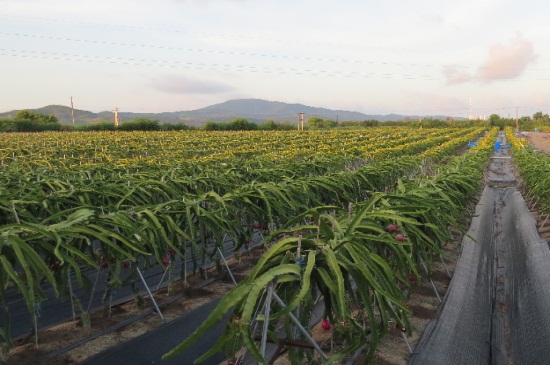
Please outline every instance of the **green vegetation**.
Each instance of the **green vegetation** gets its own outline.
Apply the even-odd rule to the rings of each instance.
[[[506,136],[512,147],[512,151],[516,166],[519,170],[521,176],[530,195],[537,205],[542,212],[550,213],[550,159],[545,155],[535,151],[531,148],[526,140],[515,135],[512,127],[506,127]]]
[[[26,110],[20,110],[12,119],[0,119],[0,132],[27,132],[50,131],[57,131],[61,130],[61,126],[58,122],[56,117],[52,115],[46,115],[33,112]]]
[[[510,127],[514,128],[519,127],[520,130],[525,131],[534,131],[535,129],[542,130],[550,130],[550,119],[549,115],[541,112],[536,112],[532,117],[526,116],[517,119],[517,122],[515,118],[503,118],[496,114],[492,114],[489,119],[490,126],[498,126],[502,131],[506,127]]]
[[[58,296],[66,296],[67,278],[74,274],[80,287],[90,287],[82,269],[107,270],[109,291],[124,286],[122,270],[134,270],[129,280],[138,280],[135,270],[168,263],[177,256],[191,259],[194,272],[213,256],[226,235],[233,239],[235,252],[247,247],[255,229],[262,229],[267,255],[239,289],[224,300],[209,323],[234,304],[240,321],[233,321],[224,337],[236,346],[224,349],[229,353],[243,345],[256,352],[249,328],[251,315],[264,304],[258,297],[266,284],[272,280],[275,291],[292,307],[306,309],[312,304],[316,288],[325,295],[326,318],[332,320],[341,337],[334,340],[342,348],[335,356],[346,354],[369,339],[370,351],[387,331],[390,318],[409,331],[401,286],[407,286],[410,272],[418,276],[420,258],[428,265],[448,237],[447,225],[452,225],[479,181],[481,168],[492,145],[481,140],[478,147],[459,159],[450,158],[455,150],[483,133],[481,128],[414,129],[406,127],[376,128],[362,134],[354,130],[224,132],[190,131],[85,132],[1,135],[0,200],[0,305],[7,308],[7,289],[20,291],[30,312],[46,298],[42,283],[49,283]],[[293,353],[294,363],[303,363],[308,353]],[[9,332],[5,329],[0,335],[9,346]],[[275,306],[275,316],[289,311]],[[398,233],[385,229],[389,225],[397,226]],[[304,323],[309,312],[301,310]],[[437,177],[425,178],[437,169]],[[298,241],[302,246],[302,253],[297,252]],[[148,121],[142,125],[157,125]]]
[[[237,118],[227,122],[208,122],[200,129],[208,131],[240,131],[263,130],[295,130],[297,126],[287,123],[277,123],[272,120],[259,124],[251,122],[246,119],[242,118]]]
[[[181,123],[159,123],[159,121],[146,118],[138,118],[122,122],[117,129],[113,122],[103,121],[89,124],[63,125],[58,122],[55,116],[42,114],[26,110],[21,110],[12,118],[0,119],[0,132],[19,132],[64,131],[105,131],[109,130],[134,131],[160,131],[189,130],[198,128]],[[457,121],[450,119],[444,120],[429,118],[418,120],[402,120],[383,122],[375,120],[353,121],[339,121],[314,116],[308,119],[306,128],[311,130],[328,129],[361,129],[382,126],[404,126],[414,128],[445,128],[498,127],[502,129],[507,126],[516,127],[516,120],[512,118],[504,118],[492,113],[488,121]],[[252,122],[244,118],[236,118],[227,122],[207,122],[197,129],[208,131],[293,130],[297,129],[296,123],[288,122],[279,123],[272,120],[261,123]],[[550,130],[550,116],[539,111],[531,117],[520,117],[518,123],[520,129],[530,131],[537,130]]]
[[[411,328],[406,315],[410,310],[406,307],[407,295],[403,290],[419,277],[422,263],[430,265],[443,246],[452,239],[448,227],[459,227],[467,203],[476,196],[496,132],[495,129],[480,141],[478,147],[441,168],[437,175],[426,178],[387,180],[380,186],[367,190],[363,200],[353,203],[347,200],[347,209],[337,205],[311,208],[289,220],[279,229],[266,238],[267,250],[251,273],[220,302],[206,321],[189,337],[165,356],[169,359],[191,345],[228,312],[232,311],[231,320],[216,346],[196,361],[200,362],[219,351],[225,351],[230,359],[244,346],[260,363],[266,363],[255,335],[255,328],[263,324],[271,341],[277,342],[279,336],[277,330],[282,321],[287,339],[292,337],[292,324],[288,313],[299,313],[299,321],[307,327],[312,318],[312,310],[319,297],[324,301],[324,318],[335,326],[331,343],[332,353],[326,362],[315,355],[313,350],[289,347],[289,359],[292,364],[316,363],[336,363],[366,344],[368,356],[372,356],[380,339],[390,331],[392,323],[410,334]],[[271,305],[269,317],[264,315],[268,290],[273,290],[287,305]],[[373,170],[371,174],[385,176],[382,171]],[[305,337],[298,335],[297,340],[306,341]]]
[[[316,118],[315,116],[308,119],[308,128],[311,129],[327,129],[336,127],[338,125],[337,121],[334,121],[334,120],[317,117]]]

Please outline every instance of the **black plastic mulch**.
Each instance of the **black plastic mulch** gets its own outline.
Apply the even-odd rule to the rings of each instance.
[[[454,275],[437,318],[429,324],[408,364],[436,365],[489,364],[550,364],[550,253],[547,242],[538,235],[535,221],[531,215],[519,191],[514,187],[486,187],[478,205],[470,228],[462,243],[463,249],[457,264]],[[508,176],[511,169],[500,168],[492,173],[496,182],[513,182],[515,178]],[[497,164],[502,165],[502,159]]]
[[[208,316],[220,300],[215,300],[200,307],[189,313],[154,330],[96,355],[81,363],[83,365],[112,365],[125,364],[140,365],[151,364],[182,365],[193,364],[194,361],[212,348],[221,334],[229,318],[229,314],[203,335],[197,342],[173,359],[162,360],[162,356],[180,343],[192,333]],[[216,365],[223,361],[224,355],[219,353],[200,364],[207,365]]]

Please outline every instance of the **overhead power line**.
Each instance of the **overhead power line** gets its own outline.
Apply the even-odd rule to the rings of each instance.
[[[80,43],[104,45],[110,46],[155,49],[183,52],[192,52],[210,54],[218,54],[255,57],[279,59],[297,60],[355,64],[367,64],[372,65],[395,66],[420,67],[441,68],[446,66],[432,64],[375,61],[352,59],[345,59],[316,57],[280,55],[263,53],[245,52],[239,51],[217,50],[183,47],[163,46],[139,43],[129,43],[108,41],[73,38],[49,36],[7,32],[0,32],[0,35],[18,37]],[[470,69],[470,66],[452,66],[461,69]]]
[[[0,56],[6,56],[36,59],[94,63],[115,64],[147,67],[170,68],[196,69],[229,72],[242,72],[283,75],[295,75],[350,78],[378,78],[389,79],[434,81],[445,80],[441,76],[410,74],[363,72],[340,70],[307,69],[293,68],[227,64],[188,62],[165,60],[160,60],[114,57],[62,53],[39,51],[31,51],[0,48]],[[525,79],[511,78],[500,78],[491,80],[508,81],[550,81],[550,78]],[[471,76],[471,79],[483,79]]]
[[[379,47],[371,46],[367,46],[363,43],[327,42],[318,42],[305,39],[290,39],[236,35],[228,33],[216,33],[185,31],[174,29],[132,26],[118,24],[96,23],[65,19],[56,19],[36,17],[21,16],[17,16],[6,14],[0,14],[0,18],[27,20],[34,22],[43,22],[57,24],[79,25],[111,29],[117,29],[131,31],[169,33],[193,36],[194,37],[208,37],[231,40],[245,40],[257,42],[264,44],[271,44],[275,43],[284,44],[288,44],[291,40],[293,45],[305,47],[329,47],[332,49],[342,49],[346,48],[357,49],[364,49],[386,51],[393,51],[413,53],[446,54],[446,52],[436,52],[432,49],[428,51],[415,48]]]
[[[243,65],[189,62],[130,58],[114,57],[106,57],[91,55],[85,55],[39,51],[30,51],[0,48],[0,55],[26,58],[43,59],[95,63],[117,64],[126,65],[167,68],[176,68],[199,69],[222,71],[247,72],[255,73],[303,75],[314,76],[337,77],[349,77],[401,79],[417,79],[437,81],[441,78],[428,75],[400,74],[390,73],[359,72],[340,70],[307,69]]]

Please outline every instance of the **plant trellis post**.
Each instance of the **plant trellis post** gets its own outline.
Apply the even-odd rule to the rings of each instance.
[[[288,315],[291,320],[299,330],[319,353],[325,360],[329,360],[329,356],[325,354],[316,342],[302,325],[296,317],[292,313],[288,313]],[[283,309],[287,308],[286,304],[283,301],[277,294],[276,292],[273,292],[273,297],[279,304]]]
[[[136,269],[152,301],[157,312],[162,320],[164,320],[164,318],[157,304],[155,299],[148,286],[139,268]]]
[[[261,340],[260,350],[260,354],[265,358],[266,344],[267,340],[267,336],[269,321],[269,316],[271,307],[271,303],[273,294],[273,287],[274,285],[272,281],[268,286],[267,291],[267,295],[265,307],[264,318],[263,328]]]
[[[223,261],[230,276],[232,281],[236,287],[237,283],[227,262],[220,248],[218,246],[218,251]]]
[[[431,277],[429,277],[429,279],[430,281],[437,298],[440,303],[442,302],[442,300]],[[423,259],[421,258],[420,260],[423,266],[426,273],[427,274],[429,275],[429,272],[427,267]]]

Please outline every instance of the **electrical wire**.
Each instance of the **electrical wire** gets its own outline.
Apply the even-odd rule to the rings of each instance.
[[[221,50],[212,50],[196,48],[175,47],[154,45],[138,43],[126,43],[85,39],[26,34],[5,32],[0,31],[0,35],[17,37],[59,41],[75,42],[80,43],[104,45],[119,47],[128,47],[139,48],[156,49],[185,52],[195,52],[200,53],[245,56],[280,59],[297,60],[321,62],[348,63],[393,66],[422,67],[441,68],[445,66],[433,64],[407,63],[395,62],[381,62],[353,59],[343,59],[331,58],[313,57],[297,56],[279,55],[260,53],[244,52]],[[453,67],[461,69],[472,67],[458,65]]]
[[[244,40],[256,42],[263,44],[273,44],[275,43],[288,45],[290,43],[295,46],[306,47],[326,47],[332,49],[343,49],[347,48],[354,49],[363,49],[385,51],[393,51],[415,53],[446,54],[446,52],[438,52],[422,50],[414,48],[376,47],[363,44],[338,42],[336,43],[314,42],[310,40],[273,38],[236,35],[216,33],[196,32],[148,27],[129,26],[125,25],[87,22],[64,19],[53,19],[37,17],[21,16],[17,16],[5,14],[0,14],[0,18],[16,19],[21,20],[29,20],[33,22],[43,22],[57,24],[67,24],[88,26],[92,27],[110,29],[115,29],[131,31],[169,33],[199,37],[203,38],[207,37],[241,41]]]
[[[287,75],[319,76],[330,77],[359,78],[374,78],[408,80],[440,81],[446,79],[440,76],[407,74],[366,72],[346,71],[334,71],[319,69],[307,69],[242,65],[223,64],[211,63],[202,63],[162,60],[145,59],[99,56],[62,53],[39,51],[30,51],[0,48],[0,56],[5,56],[38,59],[112,64],[152,67],[193,69],[229,72],[242,72]],[[522,79],[514,77],[502,77],[500,78],[492,78],[491,81],[525,82],[542,81],[550,81],[550,78]],[[483,78],[474,76],[470,76],[470,80],[486,80]]]
[[[249,66],[240,64],[197,63],[177,61],[114,57],[48,52],[31,51],[12,49],[0,49],[0,56],[75,62],[114,64],[161,68],[177,68],[237,72],[263,73],[268,74],[355,78],[377,78],[403,80],[425,80],[432,81],[447,80],[443,77],[431,75],[365,72],[315,69],[305,69],[286,67]],[[182,52],[194,52],[198,53],[267,58],[272,59],[299,60],[317,62],[395,66],[442,68],[445,66],[433,64],[390,62],[379,62],[355,59],[345,59],[272,54],[224,50],[211,50],[207,49],[152,45],[143,43],[129,43],[29,34],[10,32],[0,32],[4,36],[31,38],[45,40],[104,45],[118,47],[127,47],[157,49]],[[234,40],[244,40],[265,43],[278,43],[289,44],[289,39],[283,39],[200,32],[193,32],[170,29],[166,29],[85,22],[64,19],[60,20],[34,17],[0,14],[0,18],[26,20],[58,24],[80,25],[84,26],[140,32],[158,32],[171,33],[196,37],[213,37]],[[341,43],[336,44],[312,42],[307,40],[294,39],[290,42],[293,46],[310,47],[319,46],[335,48],[346,48],[417,53],[429,53],[418,49],[409,49],[386,47],[370,47],[363,44]],[[550,78],[523,79],[515,78],[497,78],[490,81],[550,81]],[[529,68],[528,71],[548,71],[543,68]],[[472,69],[467,66],[453,65],[456,69]],[[471,76],[469,80],[483,80],[479,77]],[[492,110],[508,110],[516,107],[509,107]],[[447,54],[444,52],[436,52],[430,51],[431,54]]]
[[[332,77],[361,78],[407,79],[411,80],[420,79],[434,81],[440,80],[442,78],[429,75],[400,74],[388,73],[361,72],[347,71],[334,71],[318,69],[307,69],[259,66],[206,63],[145,59],[100,56],[38,51],[30,51],[0,48],[0,55],[25,58],[42,59],[96,63],[118,64],[125,65],[155,67],[170,68],[198,69],[203,70],[228,71],[258,73],[285,75],[299,75]]]

